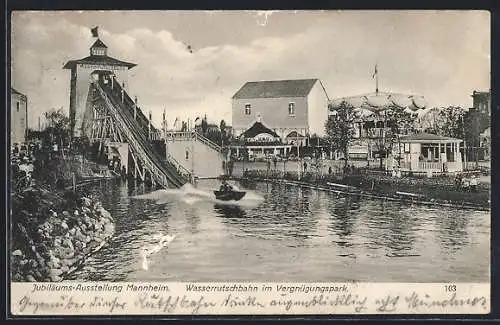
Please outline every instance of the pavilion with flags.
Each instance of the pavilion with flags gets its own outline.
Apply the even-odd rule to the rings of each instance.
[[[379,147],[373,144],[384,142],[387,134],[398,118],[404,116],[410,120],[416,118],[419,112],[427,107],[426,99],[421,95],[397,93],[393,92],[383,92],[379,91],[378,75],[379,73],[378,65],[375,65],[374,72],[371,77],[376,80],[375,92],[351,96],[335,98],[329,101],[328,110],[329,116],[336,115],[338,110],[342,105],[346,104],[353,107],[356,116],[354,140],[351,144],[349,150],[349,159],[373,160],[386,155]],[[406,125],[406,127],[399,130],[401,136],[408,135],[412,133],[411,125]]]

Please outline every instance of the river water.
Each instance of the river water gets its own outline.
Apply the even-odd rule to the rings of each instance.
[[[114,217],[116,224],[116,235],[108,245],[88,260],[85,267],[72,275],[72,280],[89,281],[297,281],[305,282],[328,281],[403,282],[488,282],[490,254],[490,213],[486,212],[402,204],[379,200],[337,198],[334,194],[282,184],[260,183],[249,186],[235,184],[249,192],[237,205],[222,204],[211,197],[211,190],[218,187],[218,181],[201,181],[195,189],[189,185],[180,190],[163,190],[151,192],[146,186],[117,181],[104,182],[92,186],[90,190],[101,198],[103,205]]]

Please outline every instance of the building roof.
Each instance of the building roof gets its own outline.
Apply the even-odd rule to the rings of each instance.
[[[440,136],[438,135],[427,133],[419,133],[414,135],[404,136],[400,137],[400,141],[403,142],[435,142],[435,143],[439,142],[443,143],[444,142],[461,142],[462,140],[456,138]]]
[[[68,61],[63,67],[63,69],[70,69],[74,68],[78,64],[87,64],[100,65],[123,66],[128,67],[128,69],[132,68],[136,66],[136,64],[119,60],[109,56],[106,53],[102,55],[97,55],[91,54],[91,55],[81,59]],[[96,48],[108,48],[100,39],[97,39],[91,47],[91,49]]]
[[[286,80],[264,81],[257,81],[245,83],[232,98],[235,99],[271,98],[294,97],[306,97],[310,92],[318,79],[300,79],[296,80]]]
[[[337,98],[330,101],[329,104],[330,111],[332,111],[339,107],[344,101],[358,110],[369,110],[373,112],[378,112],[390,108],[395,107],[413,112],[420,109],[424,109],[427,105],[425,98],[423,96],[388,92],[375,92],[371,93],[353,96]]]
[[[18,91],[12,87],[11,88],[11,94],[19,95],[21,96],[25,96],[24,94]]]
[[[255,122],[252,126],[243,133],[243,137],[246,138],[252,138],[260,134],[265,133],[272,135],[274,137],[278,138],[279,136],[272,130],[263,125],[261,122]]]
[[[107,46],[99,39],[97,39],[91,47],[92,48],[97,48],[95,47],[103,48],[107,48]]]
[[[136,64],[123,61],[113,58],[109,56],[99,55],[90,55],[90,56],[77,60],[70,60],[64,65],[63,69],[71,69],[77,64],[85,64],[104,65],[125,66],[129,68],[129,69],[136,66]]]
[[[471,96],[471,97],[480,96],[489,96],[491,95],[491,91],[478,91],[474,90],[472,95]]]
[[[296,131],[293,131],[289,133],[286,137],[287,138],[304,138],[304,136],[303,136]]]

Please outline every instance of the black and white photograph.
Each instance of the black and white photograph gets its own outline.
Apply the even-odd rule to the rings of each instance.
[[[11,204],[9,252],[11,281],[26,283],[117,282],[233,282],[490,283],[491,156],[490,13],[486,11],[222,11],[157,11],[14,11],[11,16],[10,73],[10,198]]]

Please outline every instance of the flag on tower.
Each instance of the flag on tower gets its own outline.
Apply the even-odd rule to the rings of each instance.
[[[192,54],[193,52],[192,46],[189,44],[185,42],[184,41],[184,45],[185,45],[188,52]]]
[[[374,72],[372,76],[372,79],[375,78],[376,75],[377,77],[378,73],[378,67],[376,63],[374,70]]]
[[[98,26],[95,27],[91,29],[92,37],[98,38],[99,37],[98,32]]]

